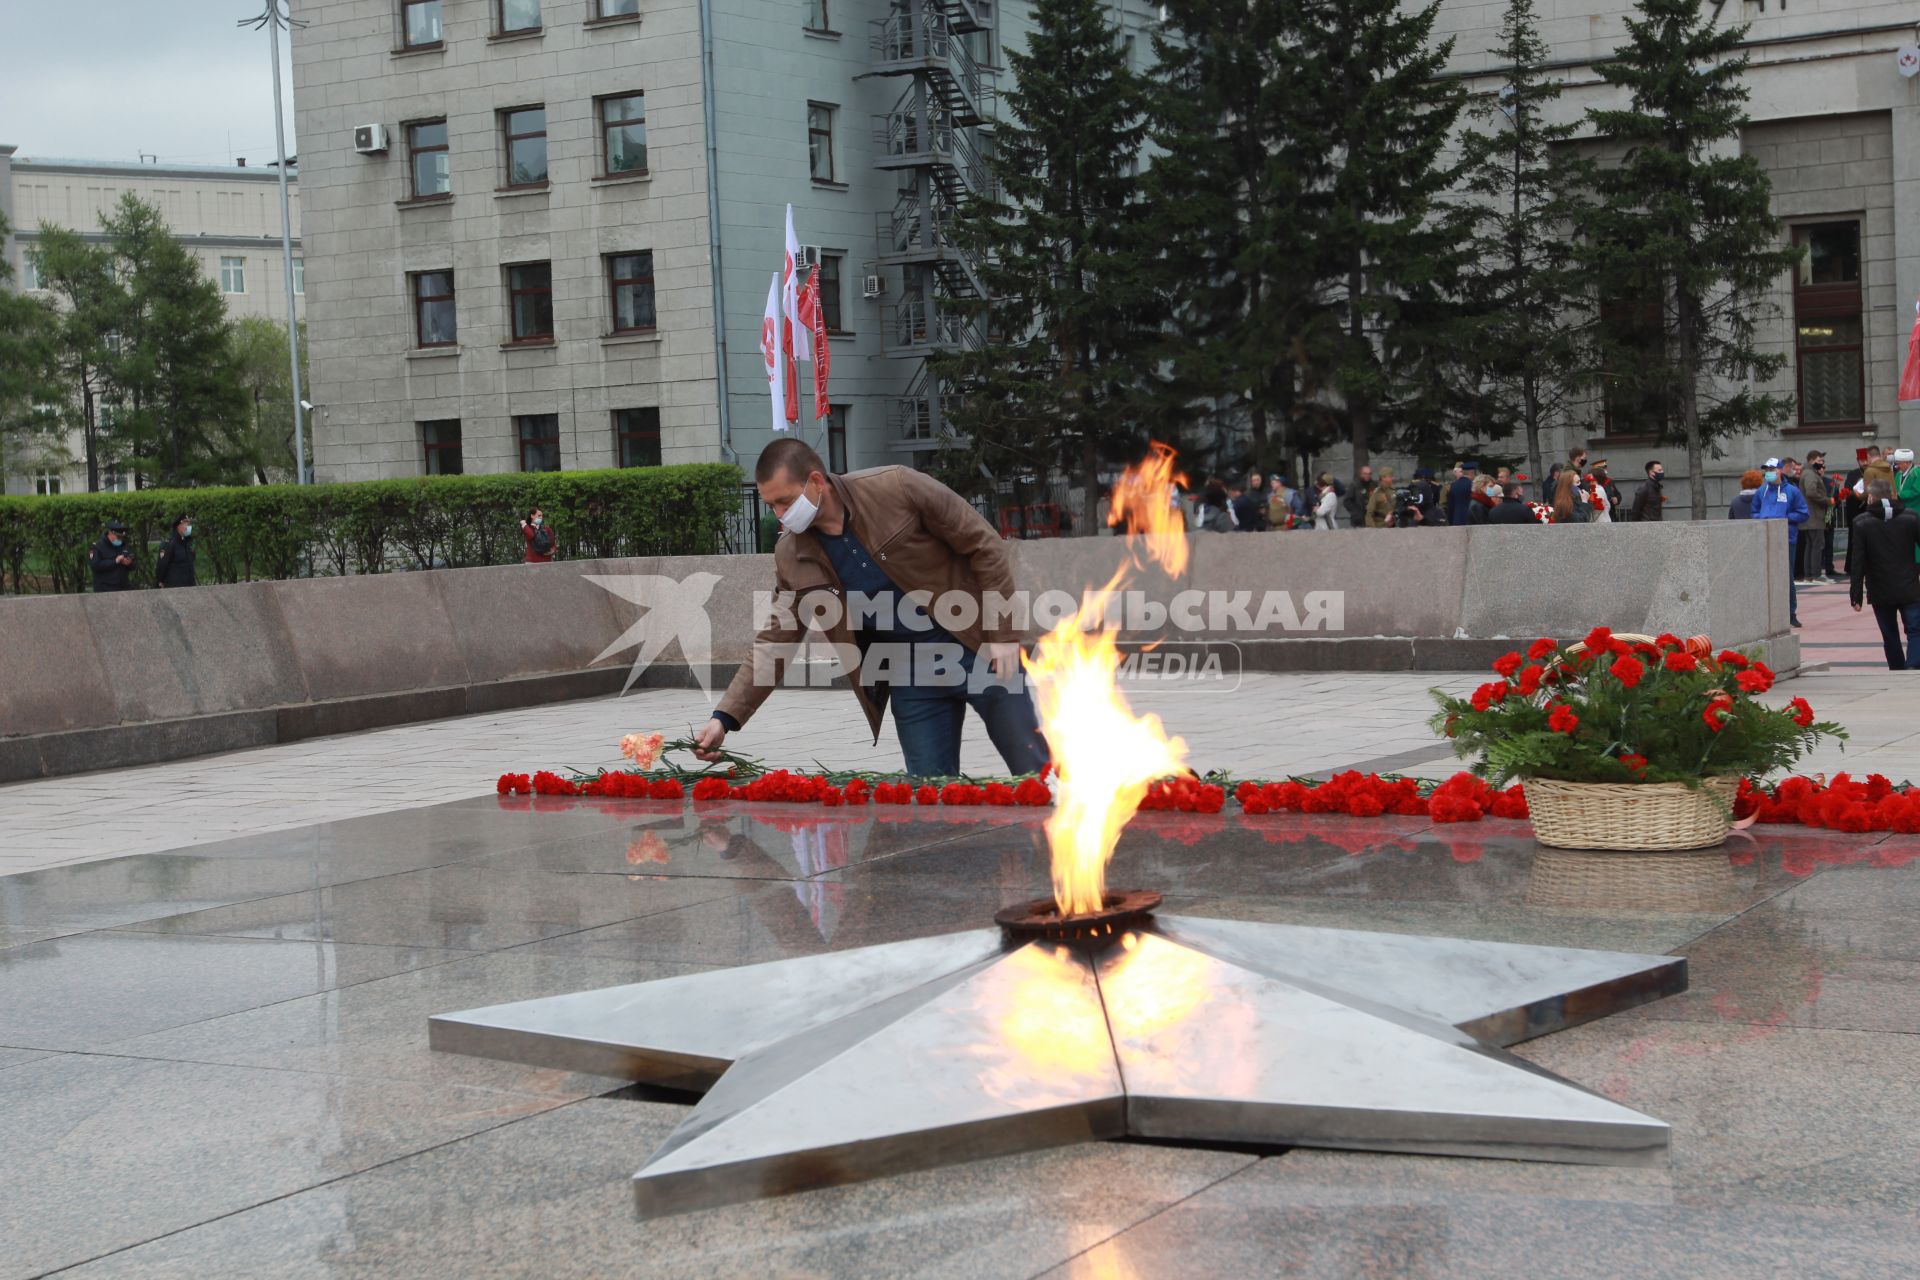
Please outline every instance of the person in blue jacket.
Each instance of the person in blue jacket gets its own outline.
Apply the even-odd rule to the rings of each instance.
[[[1758,520],[1778,519],[1786,521],[1788,530],[1788,572],[1790,592],[1790,622],[1795,628],[1801,625],[1797,615],[1797,588],[1792,579],[1793,554],[1800,527],[1809,517],[1809,506],[1799,488],[1783,477],[1781,460],[1771,457],[1766,463],[1761,488],[1754,493],[1752,500],[1752,518]]]

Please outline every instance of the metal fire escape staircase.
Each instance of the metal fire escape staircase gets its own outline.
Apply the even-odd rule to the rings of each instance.
[[[961,38],[992,27],[992,0],[896,0],[887,17],[872,24],[873,73],[908,81],[894,107],[876,119],[877,168],[898,171],[901,185],[894,209],[877,217],[878,266],[902,271],[901,301],[884,309],[883,344],[887,356],[923,362],[904,396],[893,398],[888,428],[895,447],[915,450],[935,447],[953,435],[942,410],[951,390],[925,363],[932,354],[978,349],[983,341],[978,321],[950,307],[953,300],[986,297],[978,259],[954,237],[955,222],[962,206],[970,200],[998,200],[998,191],[979,145],[977,127],[987,120],[994,87]]]

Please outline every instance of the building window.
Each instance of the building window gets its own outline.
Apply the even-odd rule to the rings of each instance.
[[[441,0],[402,0],[403,44],[406,48],[432,47],[442,43]]]
[[[651,252],[608,256],[607,264],[612,306],[613,332],[618,333],[652,331],[656,326],[653,256]]]
[[[506,154],[506,186],[513,187],[544,185],[548,178],[546,126],[544,106],[536,106],[501,112]]]
[[[843,305],[843,275],[844,253],[824,253],[820,255],[818,284],[822,317],[826,330],[830,333],[845,332]]]
[[[842,475],[848,471],[847,438],[847,427],[848,407],[844,405],[830,405],[827,421],[828,466],[830,471]]]
[[[660,414],[658,408],[639,408],[613,411],[616,442],[616,458],[620,468],[658,466],[662,463]]]
[[[625,16],[638,16],[638,0],[598,0],[598,18],[611,18]]]
[[[835,181],[832,137],[835,108],[827,104],[809,103],[807,113],[810,175],[815,181]]]
[[[426,475],[458,475],[463,473],[461,445],[461,422],[456,419],[421,422],[420,426],[424,451],[425,471]]]
[[[1864,422],[1864,344],[1860,222],[1848,221],[1795,227],[1793,240],[1806,251],[1798,268],[1794,294],[1799,420],[1804,426]]]
[[[221,285],[222,292],[228,294],[242,294],[246,293],[245,274],[245,258],[237,256],[224,256],[220,259]]]
[[[550,342],[554,337],[551,264],[546,262],[510,266],[507,270],[510,307],[511,339],[515,342]]]
[[[1666,398],[1662,388],[1638,384],[1630,370],[1659,369],[1665,364],[1664,309],[1659,301],[1614,301],[1603,301],[1599,309],[1599,324],[1609,351],[1609,369],[1603,371],[1602,400],[1605,434],[1610,437],[1640,437],[1662,435],[1667,425]]]
[[[454,345],[457,341],[457,323],[453,272],[420,272],[412,277],[416,317],[416,344],[422,348]]]
[[[808,14],[805,26],[807,30],[819,32],[831,32],[828,8],[828,0],[808,0]]]
[[[443,119],[416,123],[407,126],[413,199],[425,199],[450,195],[450,163],[447,122]]]
[[[108,467],[102,474],[100,481],[100,492],[130,492],[133,487],[132,477],[113,467]]]
[[[43,286],[40,276],[38,255],[31,251],[23,251],[21,255],[21,267],[20,278],[22,291],[29,292],[41,290]]]
[[[599,99],[599,113],[602,136],[602,176],[645,173],[648,167],[643,93],[633,93]]]
[[[34,476],[34,491],[37,496],[58,496],[62,491],[62,480],[59,474],[50,470],[38,472]]]
[[[520,470],[528,472],[556,472],[561,470],[558,414],[519,415],[515,420],[520,444]]]
[[[498,0],[497,7],[498,30],[502,34],[538,31],[542,25],[540,0]]]
[[[305,281],[304,258],[297,257],[292,260],[293,284],[295,295],[305,295]]]

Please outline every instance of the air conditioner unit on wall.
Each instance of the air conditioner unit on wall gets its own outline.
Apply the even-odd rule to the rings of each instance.
[[[863,277],[863,297],[870,299],[882,296],[886,291],[886,281],[884,275],[870,274]]]
[[[389,148],[386,128],[383,124],[375,123],[354,127],[354,148],[357,153],[367,155],[386,153]]]
[[[796,264],[796,271],[802,271],[821,264],[821,248],[816,245],[800,245],[799,250],[799,258]]]

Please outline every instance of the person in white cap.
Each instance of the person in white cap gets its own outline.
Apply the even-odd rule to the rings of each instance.
[[[1899,501],[1910,509],[1920,510],[1920,469],[1915,469],[1915,451],[1908,446],[1894,449],[1891,455],[1896,482],[1896,495]]]

